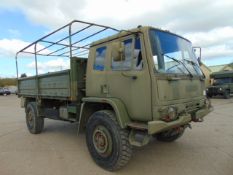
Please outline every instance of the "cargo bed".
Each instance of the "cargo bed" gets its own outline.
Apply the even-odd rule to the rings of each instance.
[[[74,57],[70,59],[71,61],[71,69],[49,73],[43,74],[36,76],[27,77],[21,78],[18,79],[18,94],[19,96],[28,97],[35,97],[51,99],[64,100],[76,101],[81,99],[85,94],[85,83],[86,63],[87,59]]]
[[[70,70],[65,70],[63,71],[56,72],[52,73],[48,73],[44,74],[38,76],[38,79],[36,76],[25,78],[20,78],[18,81],[18,86],[19,90],[18,91],[19,95],[28,96],[36,96],[38,91],[38,95],[45,98],[59,98],[57,99],[64,98],[68,98],[71,96],[70,89]],[[38,85],[37,87],[37,83],[38,81]]]

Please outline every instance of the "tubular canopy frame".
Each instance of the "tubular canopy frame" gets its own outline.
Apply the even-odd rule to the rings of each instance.
[[[117,33],[121,31],[117,29],[107,26],[76,20],[74,20],[69,23],[48,34],[32,43],[27,46],[16,53],[16,63],[17,79],[19,78],[18,71],[18,56],[21,54],[30,54],[34,55],[35,62],[36,76],[38,76],[37,57],[38,56],[47,56],[62,57],[66,57],[71,58],[75,56],[80,56],[88,54],[91,43],[97,40],[101,39],[105,37],[104,32],[109,31]],[[64,35],[59,39],[56,41],[52,41],[55,39],[50,38],[57,34],[59,34],[59,32],[63,32],[64,34],[63,30],[67,30],[68,28],[68,34],[64,36]],[[80,24],[84,26],[80,28],[74,32],[72,32],[72,26],[75,24]],[[95,31],[90,34],[86,34],[84,33],[88,31],[86,30]],[[81,33],[82,32],[83,33],[82,37],[77,35]],[[39,43],[44,47],[39,47],[38,43]],[[48,50],[52,48],[54,48],[52,50]],[[43,46],[43,44],[46,45],[47,46]]]

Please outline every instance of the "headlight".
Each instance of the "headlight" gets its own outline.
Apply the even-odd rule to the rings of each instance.
[[[176,108],[172,107],[168,107],[168,108],[162,110],[161,113],[161,120],[166,121],[167,122],[172,121],[176,119],[177,119],[177,112]]]
[[[174,107],[169,107],[168,110],[168,115],[171,120],[175,120],[177,115],[176,110]]]
[[[219,88],[220,91],[222,91],[222,88]]]

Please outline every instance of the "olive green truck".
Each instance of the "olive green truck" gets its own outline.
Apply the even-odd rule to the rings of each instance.
[[[140,26],[131,30],[119,30],[106,26],[75,20],[29,45],[17,53],[16,60],[18,83],[18,95],[21,99],[21,106],[25,108],[27,129],[33,134],[41,133],[44,126],[44,118],[47,118],[78,123],[78,133],[85,132],[87,146],[94,161],[101,167],[111,171],[117,170],[127,164],[131,157],[133,146],[143,146],[149,143],[152,136],[161,141],[170,142],[175,140],[183,134],[186,127],[190,126],[190,122],[200,122],[212,109],[210,102],[206,97],[205,92],[204,77],[194,53],[190,41],[176,34],[151,27],[144,27]],[[70,58],[70,69],[38,75],[39,69],[37,61],[40,57],[44,57],[48,60],[52,57],[61,57]],[[36,74],[30,77],[23,76],[19,78],[19,55],[31,54],[34,58]],[[55,33],[68,29],[68,35],[54,41],[50,40]],[[78,27],[73,27],[76,23],[81,24],[81,29],[77,30]],[[43,47],[37,47],[43,43],[47,44]],[[95,26],[99,30],[92,30]],[[87,35],[88,28],[91,33]],[[75,28],[75,33],[71,30]]]
[[[207,96],[211,98],[213,96],[221,95],[226,99],[230,98],[231,95],[233,95],[233,71],[229,71],[231,70],[227,71],[223,71],[212,73],[210,76],[211,79],[213,79],[213,83],[212,86],[208,87],[206,90]]]

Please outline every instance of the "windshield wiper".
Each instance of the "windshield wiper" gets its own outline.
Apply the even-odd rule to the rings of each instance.
[[[168,55],[162,53],[162,55],[167,57],[168,58],[169,58],[178,63],[182,65],[183,65],[183,66],[188,72],[191,78],[193,78],[193,75],[192,74],[188,69],[183,62],[175,58]]]
[[[199,73],[195,66],[199,67],[199,65],[193,61],[185,58],[182,60],[184,60],[191,64],[196,72],[198,75]],[[201,70],[203,78],[205,78],[205,76],[201,69],[199,68]]]

